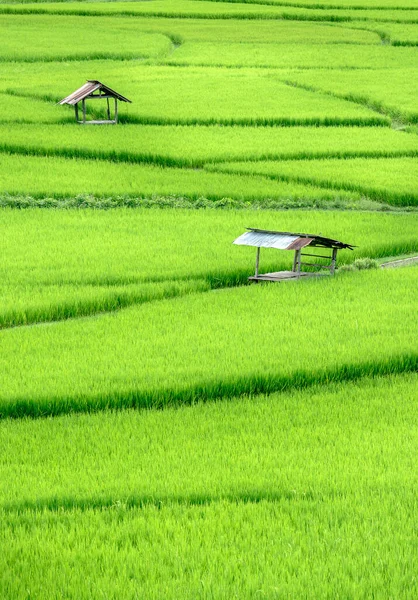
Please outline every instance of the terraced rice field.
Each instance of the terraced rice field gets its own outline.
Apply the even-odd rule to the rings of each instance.
[[[417,527],[417,266],[380,270],[381,262],[418,255],[418,111],[417,106],[418,6],[415,0],[188,0],[27,2],[0,0],[0,489],[0,598],[83,599],[417,598]],[[355,245],[339,252],[337,275],[286,283],[247,285],[254,268],[255,249],[231,244],[247,227],[315,233]],[[80,126],[71,107],[56,104],[88,79],[98,79],[133,101],[120,105],[118,126]],[[262,248],[261,272],[291,269],[293,253]],[[105,106],[87,101],[87,119],[105,119]]]

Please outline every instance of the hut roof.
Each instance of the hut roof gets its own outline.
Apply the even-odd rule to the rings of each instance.
[[[239,245],[243,245],[259,247],[272,248],[287,250],[297,250],[310,245],[311,246],[342,249],[347,248],[352,250],[355,246],[329,238],[313,234],[284,232],[247,228],[249,230],[237,238],[233,243]]]
[[[105,92],[104,96],[109,96],[117,99],[121,101],[131,103],[131,101],[117,92],[97,80],[88,80],[85,84],[75,91],[63,99],[58,103],[61,105],[67,104],[74,105],[90,96],[95,92],[99,90]]]

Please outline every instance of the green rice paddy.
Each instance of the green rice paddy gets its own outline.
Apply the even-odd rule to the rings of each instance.
[[[417,266],[380,269],[380,262],[418,255],[417,105],[418,7],[414,0],[187,0],[31,2],[2,0],[0,4],[0,512],[0,597],[4,599],[279,599],[380,598],[414,599],[417,595],[417,337]],[[313,233],[355,245],[339,252],[337,274],[287,283],[247,285],[254,271],[255,249],[231,244],[247,227]],[[56,104],[88,79],[98,79],[133,101],[119,106],[118,126],[82,126],[76,123],[73,108]],[[261,249],[260,272],[292,269],[293,252]],[[105,103],[87,101],[87,119],[105,119]],[[348,271],[353,263],[370,269]]]

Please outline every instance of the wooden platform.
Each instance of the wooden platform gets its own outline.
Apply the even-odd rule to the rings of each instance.
[[[303,272],[297,273],[293,271],[281,271],[279,272],[267,273],[256,276],[251,276],[247,279],[254,282],[263,281],[279,282],[284,281],[294,281],[303,278],[315,277],[330,276],[326,273]]]
[[[84,125],[103,125],[116,124],[116,121],[114,120],[91,120],[87,121],[87,119],[85,122],[81,121],[78,121],[79,124]]]

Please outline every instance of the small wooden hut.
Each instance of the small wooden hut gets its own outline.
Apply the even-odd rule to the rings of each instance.
[[[93,124],[97,125],[104,124],[118,124],[118,101],[131,103],[131,101],[117,92],[108,87],[99,81],[95,80],[88,80],[84,85],[59,102],[60,105],[72,105],[75,109],[75,117],[77,122],[81,124]],[[106,101],[107,109],[107,120],[86,120],[86,100],[102,100]],[[112,120],[111,116],[110,99],[114,101],[114,115]],[[82,110],[82,120],[79,119],[79,105],[80,101]]]
[[[311,234],[282,232],[248,228],[247,232],[238,237],[233,243],[237,245],[253,246],[257,248],[256,256],[255,275],[248,278],[252,281],[271,281],[276,282],[285,280],[298,279],[302,277],[310,277],[324,274],[321,270],[333,275],[336,268],[337,250],[346,248],[352,250],[354,246],[333,239]],[[259,272],[260,251],[261,247],[295,251],[292,271],[283,271],[261,274]],[[301,252],[306,248],[330,249],[329,255],[315,253]],[[312,258],[330,260],[328,264],[312,262]],[[303,266],[314,267],[319,271],[303,271]],[[303,257],[310,257],[311,261],[305,261]]]

